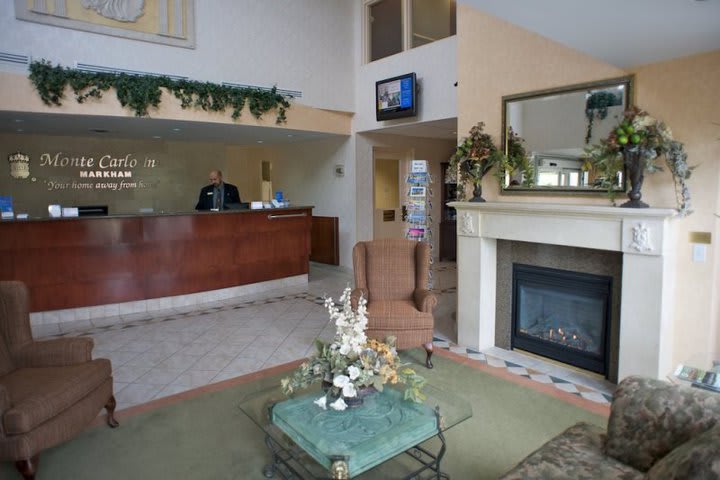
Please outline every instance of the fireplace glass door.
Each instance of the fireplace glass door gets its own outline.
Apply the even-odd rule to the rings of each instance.
[[[608,370],[608,343],[612,278],[604,276],[517,264],[513,264],[513,297],[511,346],[607,376]]]

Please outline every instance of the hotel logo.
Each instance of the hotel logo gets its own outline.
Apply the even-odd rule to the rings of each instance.
[[[28,155],[18,152],[8,155],[8,160],[10,167],[10,174],[13,178],[24,179],[29,177],[30,173],[29,165],[30,161],[30,157]]]

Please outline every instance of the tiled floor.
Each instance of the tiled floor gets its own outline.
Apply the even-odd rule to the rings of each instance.
[[[118,408],[122,409],[158,398],[256,371],[304,357],[313,352],[315,338],[332,339],[335,330],[323,306],[323,295],[337,299],[346,285],[352,285],[352,273],[344,269],[311,263],[308,287],[267,291],[263,294],[238,298],[191,307],[107,318],[94,322],[95,328],[69,332],[65,336],[88,335],[95,339],[94,356],[110,358],[112,362]],[[604,404],[609,402],[612,385],[604,381],[521,354],[496,348],[479,352],[456,346],[451,340],[455,339],[456,269],[454,262],[433,265],[433,288],[439,299],[435,312],[437,348],[446,348],[474,359],[509,371]]]

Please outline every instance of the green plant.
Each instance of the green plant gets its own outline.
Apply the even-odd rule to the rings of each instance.
[[[457,172],[460,187],[458,191],[458,199],[464,199],[464,186],[468,183],[479,185],[484,175],[496,166],[502,164],[503,155],[494,144],[490,135],[484,132],[484,122],[480,122],[471,128],[468,135],[457,147],[449,162],[448,172]]]
[[[625,112],[622,120],[606,139],[602,139],[599,144],[593,145],[585,149],[586,160],[582,169],[594,171],[600,186],[608,190],[611,199],[614,198],[617,180],[627,165],[627,157],[632,156],[637,157],[640,163],[639,168],[650,173],[664,170],[657,162],[660,157],[664,157],[665,163],[672,175],[675,187],[677,208],[681,215],[690,215],[690,193],[686,183],[694,168],[688,165],[687,156],[682,143],[673,139],[672,133],[665,123],[656,119],[637,107],[633,107]]]
[[[175,80],[165,76],[131,75],[122,73],[86,72],[60,66],[52,66],[50,62],[43,60],[30,63],[30,79],[44,103],[48,105],[61,105],[67,86],[71,88],[78,103],[83,103],[90,98],[99,98],[111,88],[115,88],[117,98],[120,104],[133,110],[136,116],[148,116],[150,108],[156,108],[160,105],[163,87],[180,100],[183,109],[195,107],[208,111],[223,112],[227,109],[232,109],[232,119],[239,118],[246,103],[253,117],[260,118],[264,113],[276,109],[276,123],[280,124],[286,122],[286,112],[290,105],[287,97],[278,93],[275,87],[268,91],[250,88],[241,88],[188,80]]]
[[[592,136],[592,130],[594,119],[602,120],[606,118],[608,113],[608,108],[611,106],[620,105],[620,99],[612,92],[603,90],[603,91],[594,92],[587,98],[586,103],[585,112],[588,123],[586,131],[585,143],[588,144]]]
[[[522,175],[521,185],[525,187],[531,187],[534,183],[534,167],[528,156],[525,148],[523,144],[524,139],[514,132],[511,126],[507,132],[507,153],[499,157],[499,163],[496,175],[501,184],[506,181],[506,176],[510,178],[511,185],[513,185],[513,178]]]

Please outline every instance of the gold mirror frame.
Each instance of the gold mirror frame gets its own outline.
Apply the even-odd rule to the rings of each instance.
[[[502,143],[504,151],[508,155],[508,132],[510,128],[521,138],[532,168],[533,186],[527,186],[525,172],[519,171],[506,175],[502,183],[502,193],[507,193],[598,194],[607,194],[607,189],[593,185],[592,173],[581,169],[584,148],[599,142],[619,123],[625,110],[632,106],[633,76],[615,78],[531,92],[502,96]],[[623,187],[617,191],[625,191],[624,175],[618,182]]]

